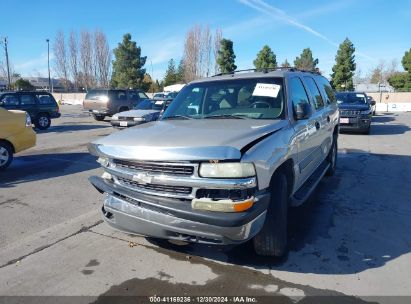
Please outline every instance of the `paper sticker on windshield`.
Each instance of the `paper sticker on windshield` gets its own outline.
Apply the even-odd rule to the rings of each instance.
[[[356,97],[365,97],[364,94],[356,94]]]
[[[281,87],[280,85],[275,84],[257,83],[254,90],[252,95],[255,96],[271,97],[276,98],[278,95],[279,91]]]

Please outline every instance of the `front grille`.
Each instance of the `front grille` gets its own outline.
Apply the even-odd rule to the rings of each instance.
[[[189,195],[193,192],[191,187],[179,186],[172,186],[153,184],[143,184],[139,183],[126,179],[118,177],[117,178],[118,182],[123,186],[129,187],[135,189],[136,191],[141,190],[143,190],[159,192],[172,194]]]
[[[118,120],[123,121],[132,121],[135,119],[132,117],[128,117],[120,116],[119,115]]]
[[[176,175],[191,176],[194,172],[194,166],[187,165],[187,166],[175,164],[163,164],[159,163],[141,162],[135,161],[113,160],[117,167],[128,169],[145,172],[153,174]]]
[[[357,117],[360,113],[360,111],[356,110],[341,110],[340,112],[340,116],[345,117]]]

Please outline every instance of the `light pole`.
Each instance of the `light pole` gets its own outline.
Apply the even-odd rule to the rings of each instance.
[[[5,53],[7,69],[8,86],[9,91],[11,88],[11,80],[9,64],[8,51],[7,45],[8,41],[6,36],[4,39],[3,45],[4,44]],[[1,40],[0,42],[1,44]]]
[[[49,39],[46,39],[48,51],[48,76],[49,88],[49,92],[51,92],[51,83],[50,70],[49,55]]]

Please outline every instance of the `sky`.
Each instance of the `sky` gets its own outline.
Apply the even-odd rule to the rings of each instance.
[[[143,56],[147,56],[146,70],[156,79],[161,79],[164,75],[168,61],[172,58],[179,61],[182,56],[185,34],[194,25],[210,26],[211,30],[221,29],[224,37],[233,41],[238,69],[252,68],[257,53],[266,44],[270,46],[276,55],[279,64],[287,59],[291,64],[304,48],[311,47],[314,57],[319,59],[319,68],[327,78],[331,74],[339,44],[347,37],[352,41],[356,49],[357,70],[364,76],[383,59],[387,64],[396,59],[401,70],[401,59],[405,52],[411,48],[411,0],[388,1],[378,0],[308,0],[192,0],[108,1],[104,0],[94,1],[61,0],[57,1],[9,1],[3,0],[1,17],[0,22],[0,37],[8,37],[9,58],[14,70],[24,76],[47,76],[47,47],[46,38],[50,39],[50,61],[53,68],[54,62],[52,48],[56,33],[61,30],[68,36],[71,30],[76,31],[100,29],[106,33],[111,50],[115,48],[125,33],[129,33],[141,48]],[[4,49],[0,49],[0,61],[4,61]]]

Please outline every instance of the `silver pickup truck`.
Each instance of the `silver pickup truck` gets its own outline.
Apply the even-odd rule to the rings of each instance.
[[[214,244],[233,244],[245,242],[252,239],[257,254],[268,256],[283,256],[287,250],[287,211],[290,206],[297,206],[305,202],[325,174],[332,175],[336,167],[339,114],[335,96],[328,80],[319,74],[291,69],[278,69],[221,75],[190,82],[177,96],[159,121],[151,122],[110,135],[89,144],[89,151],[97,157],[105,172],[99,177],[91,177],[90,181],[99,192],[104,193],[102,216],[109,225],[123,231],[151,237]]]

